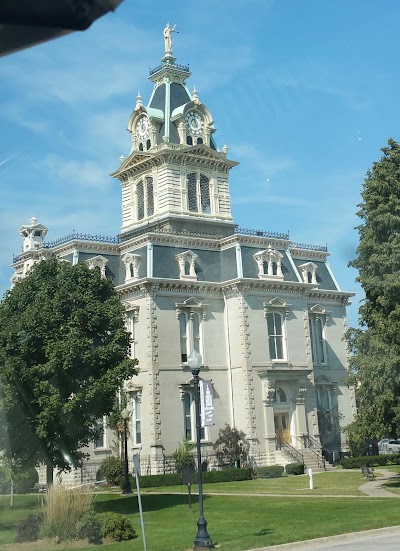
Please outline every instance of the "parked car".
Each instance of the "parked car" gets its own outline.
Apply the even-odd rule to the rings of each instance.
[[[400,451],[400,440],[392,439],[394,440],[389,440],[386,446],[386,453],[390,454],[395,453],[399,453]]]
[[[388,438],[384,438],[386,439],[381,439],[378,443],[378,447],[379,453],[386,453],[386,451],[387,445],[390,439]]]

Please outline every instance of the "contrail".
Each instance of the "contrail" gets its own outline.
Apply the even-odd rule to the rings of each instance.
[[[4,165],[5,164],[11,160],[14,156],[11,156],[2,161],[0,161],[0,166]]]

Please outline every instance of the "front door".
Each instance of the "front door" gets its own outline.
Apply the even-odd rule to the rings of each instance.
[[[290,444],[290,438],[289,417],[289,413],[275,413],[274,416],[275,431],[278,443],[281,444],[285,442]]]

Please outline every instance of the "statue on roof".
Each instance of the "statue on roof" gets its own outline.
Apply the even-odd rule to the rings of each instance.
[[[171,29],[169,22],[166,26],[163,31],[165,46],[165,52],[166,56],[168,54],[172,55],[172,37],[170,33],[175,32],[176,26],[175,24]]]

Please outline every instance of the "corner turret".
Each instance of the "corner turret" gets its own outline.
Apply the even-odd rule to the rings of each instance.
[[[23,239],[23,252],[31,251],[36,250],[42,247],[44,239],[48,231],[47,227],[41,224],[38,224],[38,220],[33,216],[30,220],[30,225],[24,225],[18,230]]]

